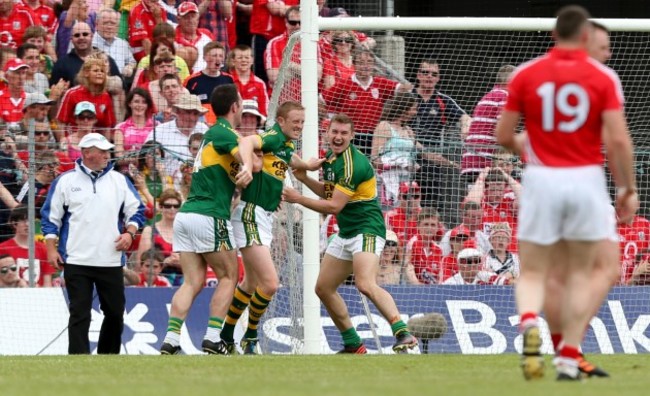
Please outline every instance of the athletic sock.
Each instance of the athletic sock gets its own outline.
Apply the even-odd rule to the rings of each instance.
[[[173,346],[180,346],[180,336],[181,330],[184,320],[174,317],[170,317],[168,321],[168,326],[166,336],[163,343],[167,343]]]
[[[257,328],[261,318],[267,309],[272,297],[265,294],[258,288],[257,288],[249,303],[249,313],[248,328],[243,338],[256,339],[258,336]]]
[[[345,330],[341,332],[341,334],[343,341],[344,346],[349,347],[357,347],[361,345],[362,341],[360,337],[353,326],[350,328]]]
[[[562,340],[562,334],[560,333],[552,333],[551,336],[552,343],[553,345],[553,349],[556,353],[559,352],[559,347]]]
[[[217,343],[220,339],[220,335],[223,325],[224,319],[217,317],[209,317],[208,325],[204,339]]]
[[[234,293],[232,302],[225,319],[225,323],[221,331],[220,338],[225,341],[230,343],[234,342],[234,329],[237,322],[248,305],[252,296],[237,286]]]
[[[535,326],[539,325],[538,324],[537,314],[533,312],[526,312],[521,315],[520,322],[520,329],[522,332],[529,327]]]
[[[402,334],[406,332],[408,335],[409,331],[407,326],[402,320],[398,320],[392,323],[391,324],[391,329],[394,336],[397,336],[398,334]]]

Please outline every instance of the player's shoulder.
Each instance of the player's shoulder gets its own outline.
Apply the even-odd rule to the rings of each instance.
[[[524,77],[531,75],[535,75],[540,68],[544,68],[548,62],[552,62],[552,59],[546,54],[538,57],[525,62],[520,65],[515,69],[510,77],[511,81]]]

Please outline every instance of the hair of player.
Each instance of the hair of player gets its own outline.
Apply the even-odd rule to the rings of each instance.
[[[486,176],[485,182],[486,184],[495,183],[506,183],[507,181],[503,174],[499,169],[494,169],[494,168],[489,170],[487,175]]]
[[[380,119],[384,121],[392,122],[398,119],[410,109],[417,104],[417,98],[412,92],[399,92],[385,102]]]
[[[17,58],[23,59],[25,54],[28,50],[33,49],[38,51],[38,47],[35,44],[27,43],[26,42],[17,48],[16,54]]]
[[[511,75],[514,71],[516,67],[512,65],[502,65],[497,72],[496,77],[496,84],[501,85],[506,85],[508,82]]]
[[[226,50],[224,45],[221,43],[217,41],[211,41],[204,46],[203,52],[204,56],[210,51],[216,48],[220,49],[225,53]]]
[[[289,113],[294,110],[305,110],[304,105],[303,107],[301,103],[294,101],[289,100],[291,101],[286,101],[281,104],[278,108],[276,114],[276,118],[281,118],[286,119]]]
[[[591,20],[590,22],[592,26],[595,30],[599,30],[604,31],[604,32],[609,34],[609,29],[604,25],[598,22]]]
[[[125,119],[129,119],[132,115],[132,110],[129,105],[136,95],[140,96],[146,101],[147,108],[144,116],[148,118],[152,116],[155,108],[155,105],[149,91],[140,87],[137,87],[129,91],[125,99]]]
[[[164,266],[163,262],[165,258],[165,257],[162,251],[154,247],[142,253],[141,258],[141,263],[144,263],[151,260],[153,261],[157,261],[162,265]]]
[[[440,215],[437,209],[432,207],[425,207],[424,206],[418,215],[418,222],[421,222],[427,219],[432,218],[439,219]]]
[[[28,210],[27,206],[21,205],[17,206],[11,210],[8,220],[9,223],[16,223],[28,219]]]
[[[558,40],[575,40],[579,35],[584,26],[589,22],[590,16],[589,12],[583,7],[575,5],[570,5],[560,9],[557,14],[557,19],[555,27],[555,33]]]
[[[342,124],[346,125],[350,125],[351,129],[351,131],[354,135],[354,124],[351,118],[345,114],[343,113],[338,113],[333,116],[330,121],[330,125],[329,128],[331,128],[334,123]]]
[[[226,116],[230,111],[233,105],[239,102],[240,98],[237,88],[235,84],[225,84],[219,86],[214,89],[211,95],[210,102],[214,113],[217,117],[222,116]]]
[[[300,14],[300,7],[298,6],[292,6],[288,8],[285,13],[285,18],[288,19],[291,14],[296,13]]]

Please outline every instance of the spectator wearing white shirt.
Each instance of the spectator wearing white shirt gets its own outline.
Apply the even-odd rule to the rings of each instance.
[[[208,130],[208,126],[202,122],[199,122],[199,118],[208,111],[202,105],[197,96],[188,94],[184,94],[180,96],[173,110],[176,115],[176,119],[160,125],[154,128],[147,138],[146,141],[154,140],[162,145],[166,153],[164,161],[167,174],[173,177],[179,170],[181,164],[192,159],[188,146],[189,136],[195,133],[199,133],[203,134]]]
[[[116,63],[120,72],[124,77],[128,77],[132,76],[136,66],[136,62],[132,54],[132,50],[127,41],[117,37],[117,33],[119,26],[120,14],[114,10],[110,9],[102,9],[99,13],[97,23],[97,31],[93,37],[92,46],[108,54]]]

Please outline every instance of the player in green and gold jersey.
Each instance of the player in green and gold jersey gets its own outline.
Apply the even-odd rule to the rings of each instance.
[[[182,325],[195,298],[204,287],[207,265],[212,268],[219,280],[210,304],[210,318],[202,346],[204,352],[216,354],[227,354],[227,350],[219,349],[220,332],[237,280],[237,259],[230,217],[230,203],[236,186],[245,187],[252,181],[253,157],[243,158],[239,152],[240,137],[233,127],[241,121],[242,100],[234,83],[217,87],[213,92],[211,102],[214,112],[218,117],[214,126],[207,131],[195,160],[189,196],[174,220],[173,250],[180,253],[180,261],[185,281],[173,296],[167,333],[161,348],[161,354],[177,354],[180,350],[180,333]]]
[[[371,300],[389,323],[396,340],[392,350],[400,353],[417,346],[417,339],[410,334],[406,324],[401,320],[399,312],[391,295],[376,283],[379,261],[385,242],[386,227],[376,195],[376,180],[373,168],[368,158],[350,143],[354,136],[353,124],[349,117],[340,113],[332,118],[326,137],[330,149],[323,165],[323,182],[309,178],[304,171],[294,171],[295,177],[324,200],[316,200],[305,197],[292,188],[284,188],[283,199],[288,202],[300,204],[315,211],[326,214],[335,214],[340,231],[329,244],[322,262],[316,286],[316,292],[342,336],[344,347],[339,353],[365,354],[367,350],[352,323],[345,303],[336,289],[353,273],[357,289]]]
[[[241,200],[233,212],[231,219],[233,226],[236,243],[241,252],[245,269],[245,278],[236,288],[221,334],[222,343],[230,352],[234,351],[234,330],[236,323],[248,305],[249,311],[248,327],[240,344],[245,354],[255,354],[258,341],[257,327],[279,285],[278,275],[272,259],[270,248],[273,237],[273,214],[280,205],[286,172],[290,166],[295,169],[310,170],[319,169],[324,160],[312,160],[305,162],[294,153],[295,147],[294,142],[302,137],[305,114],[303,106],[299,102],[287,101],[278,106],[276,124],[264,133],[247,137],[240,143],[240,153],[242,157],[251,159],[255,150],[262,151],[262,171],[254,175],[251,183],[242,191]]]

